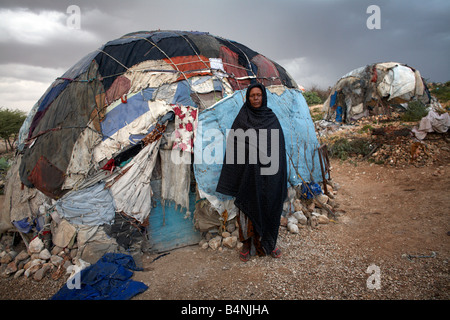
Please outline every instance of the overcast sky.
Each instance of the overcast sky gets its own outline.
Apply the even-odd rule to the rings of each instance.
[[[424,78],[430,81],[443,82],[450,80],[450,0],[398,0],[394,1],[338,0],[166,0],[127,1],[111,0],[0,0],[0,106],[12,109],[20,109],[28,112],[54,80],[84,56],[109,41],[131,32],[143,30],[188,30],[203,31],[239,42],[281,64],[299,84],[307,88],[313,85],[324,88],[331,86],[343,75],[358,67],[377,62],[393,61],[405,63],[419,70]],[[75,20],[72,12],[66,12],[72,4],[80,9],[80,20]],[[379,12],[367,10],[370,5],[378,6]],[[368,23],[380,29],[369,29]]]

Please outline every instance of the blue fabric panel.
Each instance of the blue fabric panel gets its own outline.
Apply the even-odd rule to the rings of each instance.
[[[96,225],[110,224],[115,215],[114,201],[109,189],[105,189],[104,183],[99,183],[88,188],[74,191],[68,194],[57,201],[56,208],[60,216],[68,220],[71,224]]]
[[[336,110],[336,122],[342,122],[342,107],[340,106],[338,106]]]
[[[213,86],[215,91],[221,91],[223,90],[223,86],[222,82],[218,79],[214,79],[213,82]]]
[[[322,191],[320,185],[316,183],[307,183],[309,184],[302,183],[301,188],[301,194],[304,199],[310,199],[314,197],[315,196],[322,194]]]
[[[153,96],[154,92],[159,88],[147,88],[143,90],[142,91],[143,99],[147,101],[149,101],[153,100]]]
[[[134,145],[138,143],[148,134],[154,130],[155,126],[156,125],[152,125],[145,134],[132,134],[129,136],[129,140],[132,145]],[[166,123],[166,121],[173,121],[174,117],[174,113],[170,111],[170,112],[167,113],[158,120],[157,123],[161,125]]]
[[[317,181],[322,181],[319,158],[316,150],[319,146],[313,122],[306,102],[300,91],[296,89],[287,89],[280,96],[267,91],[268,105],[277,116],[282,126],[285,139],[288,167],[288,187],[302,184],[302,179],[298,177],[294,168],[291,163],[290,158],[301,176],[306,182]],[[219,102],[210,108],[203,111],[199,114],[197,135],[194,147],[194,172],[199,189],[222,200],[231,199],[215,191],[221,171],[226,145],[226,130],[230,128],[245,99],[245,90],[235,92],[235,93]]]
[[[65,80],[61,82],[60,83],[58,79],[54,82],[58,81],[59,82],[58,84],[54,84],[54,86],[42,100],[36,112],[40,112],[46,109],[59,95],[67,86],[70,82],[69,80]]]
[[[199,85],[207,81],[211,80],[212,76],[203,76],[198,79],[194,80],[192,83],[193,86]],[[222,82],[218,79],[214,78],[213,81],[213,85],[214,91],[223,91],[223,86]]]
[[[17,221],[13,221],[12,223],[16,228],[18,230],[23,233],[27,233],[31,231],[32,227],[32,226],[30,223],[28,218],[24,218],[24,219]]]
[[[107,113],[105,119],[101,122],[101,126],[103,135],[103,140],[105,140],[112,135],[122,128],[136,119],[140,116],[149,111],[148,102],[144,98],[144,97],[140,92],[128,98],[127,103],[122,103],[117,106],[113,109]]]
[[[180,35],[176,33],[172,32],[168,32],[164,31],[162,32],[158,32],[154,33],[151,37],[151,41],[152,41],[155,43],[157,43],[163,39],[174,37],[180,37]]]
[[[95,58],[99,52],[97,51],[93,51],[85,56],[68,70],[61,76],[61,78],[65,78],[74,79],[78,77],[81,74],[87,71],[91,63]],[[102,46],[99,50],[103,50]]]
[[[197,107],[197,106],[193,101],[190,95],[191,91],[189,85],[186,80],[185,80],[178,82],[177,89],[171,103],[173,104],[177,104],[185,106],[190,106]]]
[[[330,107],[334,106],[334,105],[336,102],[337,95],[337,91],[333,92],[335,93],[330,97]]]
[[[128,35],[131,37],[124,37],[113,40],[106,43],[104,47],[109,46],[121,45],[129,43],[136,41],[143,40],[140,38],[147,38],[148,36],[148,34],[137,34]]]
[[[161,252],[177,248],[182,246],[196,244],[201,240],[202,236],[200,232],[194,228],[193,214],[189,218],[185,218],[186,208],[179,209],[177,205],[170,201],[166,201],[164,208],[159,200],[155,199],[156,205],[152,210],[149,217],[149,241],[152,247],[152,251]],[[196,194],[191,192],[189,194],[189,211],[194,213],[195,209]]]
[[[195,31],[190,31],[189,34],[183,33],[184,36],[185,34],[185,36],[190,34],[197,35],[209,35],[209,32]]]
[[[148,286],[141,282],[131,280],[134,271],[139,271],[143,268],[138,268],[130,255],[118,253],[107,253],[94,264],[81,271],[80,275],[80,280],[77,287],[76,280],[72,280],[74,287],[70,289],[66,283],[50,300],[127,300],[140,293],[148,289]]]

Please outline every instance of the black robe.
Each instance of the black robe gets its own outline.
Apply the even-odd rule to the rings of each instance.
[[[267,95],[265,87],[260,83],[249,86],[246,95],[246,101],[235,119],[231,129],[242,129],[246,132],[250,129],[255,129],[258,141],[256,145],[252,144],[250,139],[245,139],[245,163],[239,165],[237,152],[240,146],[228,137],[226,155],[216,190],[217,192],[235,197],[235,205],[250,219],[260,238],[261,244],[266,254],[270,254],[275,249],[278,233],[283,204],[287,196],[287,168],[284,135],[277,117],[267,105]],[[267,159],[262,161],[259,154],[267,150],[268,157],[272,156],[271,139],[273,130],[278,131],[278,141],[274,146],[278,148],[278,170],[273,174],[262,174],[261,169],[268,168],[273,165],[273,160],[267,164]],[[249,91],[256,86],[262,90],[263,96],[262,106],[258,108],[251,107],[249,100]],[[261,129],[267,129],[267,147],[260,148],[259,143],[261,136]],[[256,150],[258,155],[256,163],[249,158],[250,153]],[[235,152],[233,161],[227,161],[227,154],[230,150]],[[232,143],[235,143],[234,148],[230,149]]]

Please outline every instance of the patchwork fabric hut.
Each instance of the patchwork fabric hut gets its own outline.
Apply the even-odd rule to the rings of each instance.
[[[53,244],[63,247],[78,242],[79,253],[83,259],[92,261],[102,252],[116,250],[118,246],[128,248],[144,236],[152,250],[161,251],[200,241],[201,233],[233,221],[234,201],[215,193],[215,188],[221,168],[219,150],[225,147],[226,132],[243,103],[246,89],[251,82],[258,81],[268,87],[268,103],[280,120],[285,134],[289,165],[289,187],[322,179],[317,149],[318,143],[307,105],[297,85],[284,68],[275,62],[239,43],[203,32],[169,31],[143,31],[129,34],[107,43],[86,56],[55,80],[31,111],[20,131],[18,156],[10,174],[6,190],[7,197],[2,219],[23,233],[35,231],[51,233]]]
[[[325,112],[325,120],[349,123],[365,116],[388,113],[390,105],[397,105],[409,102],[414,99],[421,101],[425,104],[430,103],[431,97],[428,89],[418,70],[404,64],[393,62],[387,62],[383,63],[377,63],[364,66],[351,71],[339,79],[333,87],[330,94],[322,107]]]

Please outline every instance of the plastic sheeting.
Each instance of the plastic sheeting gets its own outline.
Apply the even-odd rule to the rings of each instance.
[[[128,78],[131,83],[130,92],[137,92],[141,90],[145,89],[149,87],[158,87],[162,85],[171,83],[175,81],[178,76],[173,67],[163,60],[147,60],[130,68],[124,75],[124,77]]]
[[[323,111],[326,111],[325,120],[334,120],[336,116],[336,111],[339,106],[343,111],[343,122],[350,122],[372,114],[376,115],[386,113],[389,105],[407,102],[412,100],[417,99],[426,104],[430,102],[430,98],[429,93],[419,71],[400,63],[390,62],[368,65],[355,69],[340,78],[332,89],[330,94],[323,105]],[[342,101],[336,100],[336,93],[340,92],[344,97]]]
[[[150,182],[152,174],[156,161],[161,140],[149,144],[143,149],[126,165],[122,169],[120,175],[115,176],[107,181],[107,185],[110,189],[115,202],[117,212],[123,212],[128,215],[143,223],[150,213],[151,207],[151,202],[152,194]]]
[[[81,271],[68,281],[71,287],[66,283],[50,300],[127,300],[138,294],[147,290],[148,286],[141,282],[132,280],[133,272],[142,270],[142,268],[137,267],[135,262],[131,256],[125,254],[115,253],[107,253],[98,261],[94,264],[89,266]]]
[[[190,184],[191,164],[190,166],[191,158],[191,153],[178,150],[160,150],[161,164],[161,172],[162,176],[161,183],[161,197],[163,205],[164,205],[166,201],[172,201],[183,208],[189,208],[189,196]]]
[[[416,84],[416,80],[414,71],[413,71],[408,67],[403,66],[399,65],[389,71],[392,72],[393,76],[392,78],[393,80],[391,84],[389,95],[389,99],[387,100],[391,100],[396,97],[400,97],[408,93],[412,92],[412,95],[414,95]]]
[[[37,189],[23,188],[21,184],[18,169],[20,165],[21,157],[17,157],[8,171],[5,188],[5,195],[3,204],[3,208],[10,210],[5,210],[0,220],[1,224],[0,232],[13,227],[11,224],[14,221],[18,221],[29,218],[30,220],[34,219],[39,211],[39,206],[45,202],[45,195]]]
[[[420,122],[418,127],[413,127],[412,131],[418,139],[422,140],[426,137],[427,133],[433,132],[442,133],[446,133],[450,127],[450,115],[447,113],[440,114],[433,110],[430,110],[427,116],[423,117]]]
[[[148,101],[149,107],[148,106],[149,111],[143,114],[130,123],[127,124],[118,130],[111,136],[96,146],[94,150],[94,161],[99,162],[106,159],[110,159],[114,154],[131,144],[130,137],[137,135],[143,135],[149,133],[152,127],[152,125],[156,123],[158,118],[163,116],[174,108],[162,100],[157,101]],[[125,114],[127,109],[122,109]]]
[[[96,145],[101,141],[101,134],[95,130],[91,122],[86,129],[81,133],[73,148],[73,153],[65,174],[65,180],[62,189],[74,189],[83,182],[85,181],[88,176],[90,170],[95,167],[96,164],[93,157],[93,151]]]
[[[89,225],[97,225],[110,224],[115,214],[114,201],[109,189],[105,189],[105,183],[99,183],[86,189],[72,191],[57,201],[56,206],[59,215],[67,220],[72,224]]]

